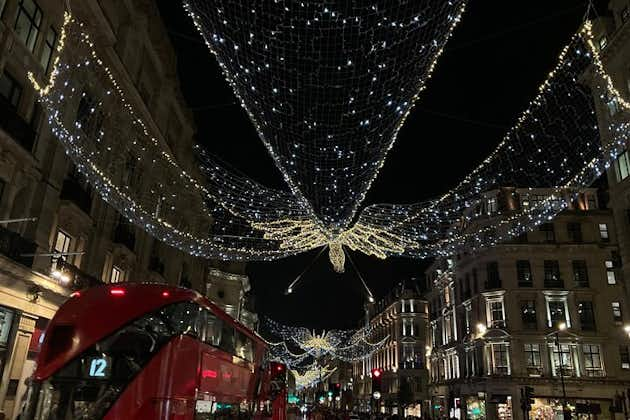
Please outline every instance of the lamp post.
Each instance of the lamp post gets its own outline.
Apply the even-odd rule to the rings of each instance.
[[[565,322],[561,322],[558,324],[558,328],[555,332],[555,342],[558,354],[559,361],[560,377],[562,389],[562,406],[563,418],[567,419],[569,415],[567,408],[567,400],[563,369],[564,370],[562,353],[559,338],[559,332],[566,330],[567,326]]]

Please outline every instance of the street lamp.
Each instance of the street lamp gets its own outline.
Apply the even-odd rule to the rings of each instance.
[[[563,396],[562,405],[563,418],[566,418],[570,415],[567,411],[567,400],[565,384],[564,377],[564,370],[562,353],[559,338],[559,332],[567,330],[567,326],[566,322],[560,322],[558,325],[558,329],[554,332],[555,338],[555,342],[558,354],[559,362],[560,376]]]

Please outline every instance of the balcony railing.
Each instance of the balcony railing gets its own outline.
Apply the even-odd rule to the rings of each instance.
[[[119,223],[114,230],[112,240],[116,243],[121,244],[128,248],[130,251],[134,251],[135,245],[135,233],[132,228],[129,224]]]
[[[70,277],[70,282],[69,287],[73,290],[79,290],[104,284],[102,281],[91,275],[81,270],[77,267],[67,262],[60,258],[57,261],[56,265],[56,269],[63,272]]]
[[[92,195],[84,185],[76,179],[72,177],[69,177],[64,180],[60,196],[61,200],[67,200],[73,203],[88,215],[91,213]]]
[[[0,226],[0,253],[17,262],[28,267],[32,267],[33,263],[33,256],[26,257],[22,255],[33,255],[36,251],[37,247],[36,243],[25,238],[15,232],[11,231],[4,227]]]
[[[34,129],[26,122],[6,100],[0,97],[0,125],[18,144],[31,153],[36,136]]]

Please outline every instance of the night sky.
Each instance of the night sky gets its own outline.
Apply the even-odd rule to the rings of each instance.
[[[405,124],[364,204],[384,202],[400,203],[421,201],[438,196],[453,186],[490,153],[536,93],[539,85],[556,63],[560,51],[582,23],[588,2],[571,0],[530,0],[524,1],[470,0],[463,18],[446,47],[432,78]],[[198,128],[197,141],[219,157],[256,180],[272,187],[286,189],[274,164],[220,72],[217,64],[178,1],[157,0],[160,10],[178,56],[178,70],[183,93],[195,116]],[[317,328],[350,328],[356,326],[362,314],[365,295],[359,279],[349,263],[343,276],[333,272],[324,253],[304,275],[292,295],[286,297],[282,291],[310,264],[317,252],[273,262],[249,263],[247,269],[257,301],[257,312],[283,322]],[[375,296],[383,296],[400,280],[407,277],[421,277],[429,261],[402,259],[380,260],[352,253],[352,257]],[[596,3],[599,14],[605,12],[605,0]]]

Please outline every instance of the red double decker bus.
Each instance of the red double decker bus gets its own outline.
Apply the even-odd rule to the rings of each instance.
[[[138,419],[201,420],[242,416],[266,418],[259,410],[263,406],[261,399],[269,399],[269,381],[276,371],[284,370],[277,365],[262,367],[266,345],[260,337],[233,319],[197,292],[186,289],[158,285],[131,284],[102,286],[78,292],[60,308],[48,326],[31,383],[27,403],[19,419],[40,420],[92,419]]]

